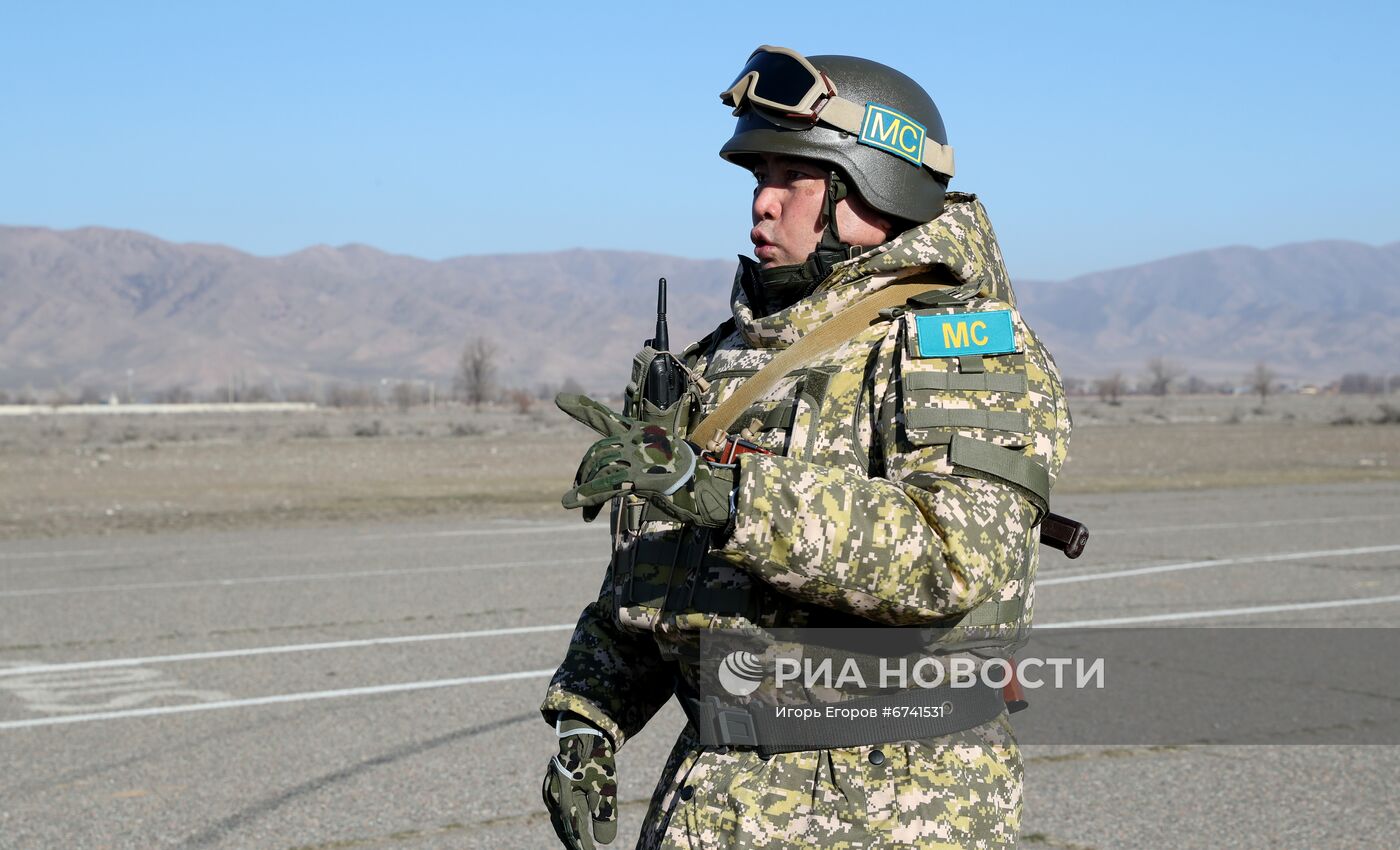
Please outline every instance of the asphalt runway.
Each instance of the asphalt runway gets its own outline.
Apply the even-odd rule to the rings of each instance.
[[[561,511],[557,523],[445,523],[5,542],[0,550],[0,848],[545,848],[557,845],[539,800],[540,776],[555,743],[536,708],[581,607],[595,594],[608,555],[605,522],[587,526]],[[1062,497],[1055,508],[1088,522],[1094,534],[1087,555],[1074,562],[1045,550],[1037,589],[1036,624],[1400,626],[1400,489],[1389,483],[1290,488]],[[1028,746],[1024,846],[1057,848],[1340,848],[1396,845],[1392,831],[1400,816],[1400,746]],[[614,847],[631,847],[658,772],[683,719],[673,701],[618,755],[622,825]]]

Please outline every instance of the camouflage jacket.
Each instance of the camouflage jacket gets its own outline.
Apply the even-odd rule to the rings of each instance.
[[[974,608],[1029,622],[1042,500],[1066,457],[1070,421],[1056,365],[1020,316],[989,219],[974,195],[951,194],[944,214],[838,266],[813,294],[779,313],[756,317],[736,279],[732,320],[684,352],[684,361],[710,383],[698,402],[704,415],[781,350],[861,296],[920,274],[942,293],[882,320],[788,376],[738,420],[771,455],[744,455],[740,463],[734,527],[726,539],[648,517],[638,534],[623,534],[614,511],[615,552],[597,599],[585,609],[541,708],[547,720],[563,709],[576,712],[603,728],[620,747],[672,696],[676,675],[687,676],[679,649],[704,629],[866,625],[954,625]],[[959,343],[959,317],[992,312],[1008,313],[1012,351],[995,355],[930,356],[939,342]],[[917,334],[933,337],[945,323],[953,329],[921,346]]]

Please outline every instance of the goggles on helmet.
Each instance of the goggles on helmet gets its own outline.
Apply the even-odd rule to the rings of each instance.
[[[862,139],[867,107],[839,96],[836,86],[825,74],[802,55],[791,49],[762,44],[754,51],[729,88],[720,94],[721,101],[738,115],[747,107],[770,111],[784,118],[829,125]],[[950,177],[954,175],[953,148],[926,138],[920,158],[921,164],[933,171]]]
[[[837,90],[828,78],[798,52],[785,48],[763,45],[752,53],[744,67],[728,89],[720,95],[721,100],[738,114],[747,105],[765,107],[791,118],[803,118],[815,122],[824,99],[836,96]]]

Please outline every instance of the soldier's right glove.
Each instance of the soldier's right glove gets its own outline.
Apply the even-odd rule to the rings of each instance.
[[[734,469],[714,466],[702,461],[696,448],[661,425],[645,423],[614,411],[586,396],[560,394],[555,401],[560,410],[605,436],[588,449],[579,467],[572,488],[561,500],[566,509],[583,508],[585,520],[591,520],[601,506],[628,492],[646,500],[667,516],[678,521],[711,528],[726,528],[733,510],[731,497],[735,486]]]
[[[556,731],[559,738],[559,754],[550,760],[542,788],[543,799],[558,837],[568,850],[593,850],[595,838],[598,843],[609,844],[615,839],[617,830],[615,762],[611,743],[603,732],[579,718],[561,714],[556,722]],[[592,823],[592,838],[589,829],[589,819]]]

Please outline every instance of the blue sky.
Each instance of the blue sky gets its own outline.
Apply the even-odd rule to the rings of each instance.
[[[733,120],[716,96],[759,42],[789,46],[808,54],[849,53],[895,65],[921,82],[938,102],[958,157],[957,189],[978,192],[990,210],[1013,275],[1058,278],[1210,247],[1342,238],[1377,244],[1400,240],[1400,109],[1397,5],[1378,3],[1154,3],[693,4],[413,3],[33,3],[4,1],[0,12],[0,224],[61,227],[92,225],[137,229],[176,241],[218,242],[268,256],[316,244],[358,242],[425,258],[591,246],[718,258],[747,250],[749,177],[715,155]]]

